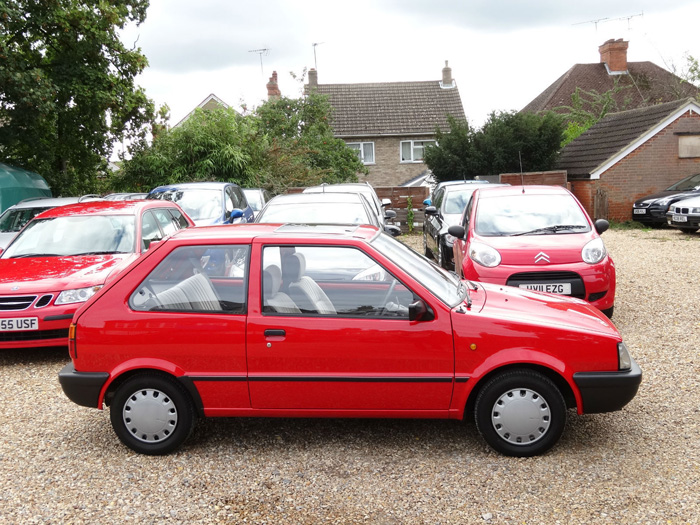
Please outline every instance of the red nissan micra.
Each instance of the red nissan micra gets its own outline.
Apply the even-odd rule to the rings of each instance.
[[[150,244],[181,228],[192,226],[192,222],[175,203],[157,201],[93,201],[53,208],[38,215],[27,224],[0,257],[0,349],[67,345],[68,329],[75,311],[110,279],[148,249]]]
[[[447,230],[455,240],[453,246],[456,272],[468,279],[579,298],[587,301],[611,318],[613,314],[616,282],[615,266],[600,236],[610,225],[604,220],[592,221],[583,207],[571,192],[560,186],[508,186],[476,190],[463,213],[461,223]]]
[[[493,448],[507,455],[530,456],[544,452],[556,443],[564,429],[568,407],[584,414],[619,410],[635,396],[642,375],[611,321],[584,301],[501,286],[461,280],[373,226],[253,224],[185,229],[164,240],[125,270],[76,312],[69,337],[71,362],[58,375],[65,394],[77,404],[98,409],[109,405],[112,426],[120,440],[138,453],[163,454],[174,450],[188,438],[197,417],[359,417],[463,419],[473,413],[482,436]]]

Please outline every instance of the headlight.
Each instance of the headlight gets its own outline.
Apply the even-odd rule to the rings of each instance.
[[[490,268],[498,266],[501,261],[501,256],[497,250],[485,244],[475,242],[470,245],[469,254],[470,258],[477,263],[483,266]]]
[[[690,208],[689,213],[692,214],[700,214],[700,208]]]
[[[445,234],[443,237],[444,239],[445,245],[449,247],[449,246],[453,246],[455,239],[455,237],[449,234]]]
[[[85,302],[90,298],[98,291],[102,288],[102,284],[97,286],[94,286],[80,289],[66,290],[59,294],[55,302],[56,305],[68,304]]]
[[[601,238],[596,238],[587,243],[582,250],[581,254],[584,261],[590,264],[595,264],[601,261],[606,255],[606,250],[603,242]]]
[[[620,342],[617,347],[618,349],[618,366],[619,370],[629,370],[631,367],[631,357],[626,346],[624,342]]]

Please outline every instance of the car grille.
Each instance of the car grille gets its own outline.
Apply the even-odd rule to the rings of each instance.
[[[518,287],[522,284],[539,283],[571,283],[571,297],[584,299],[586,295],[585,290],[585,286],[582,278],[576,272],[553,272],[544,271],[540,272],[524,272],[511,275],[506,281],[506,285]]]
[[[31,296],[22,296],[0,297],[0,311],[11,311],[24,310],[30,307],[33,302],[38,296],[33,295]]]
[[[33,331],[13,332],[0,332],[0,342],[34,341],[53,339],[68,339],[68,329],[56,329],[54,330]]]

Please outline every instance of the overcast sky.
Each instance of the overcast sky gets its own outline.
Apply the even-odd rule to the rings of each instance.
[[[145,24],[128,27],[121,36],[126,45],[140,47],[150,64],[138,81],[157,105],[168,103],[173,125],[212,93],[239,110],[242,102],[253,108],[267,97],[266,84],[273,71],[277,71],[282,95],[297,98],[303,86],[289,72],[301,76],[305,68],[317,66],[319,83],[343,83],[440,80],[445,60],[449,61],[470,124],[480,127],[491,110],[519,110],[576,63],[599,63],[598,46],[611,38],[629,40],[628,61],[650,61],[669,70],[686,67],[686,53],[700,59],[700,39],[696,28],[700,17],[700,2],[688,0],[588,0],[580,3],[557,0],[370,0],[339,2],[332,0],[260,1],[220,0],[151,0]]]

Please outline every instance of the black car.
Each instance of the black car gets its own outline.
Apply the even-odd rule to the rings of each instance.
[[[700,172],[683,179],[662,191],[642,198],[634,202],[632,212],[634,220],[646,225],[653,226],[661,226],[667,223],[667,214],[670,205],[678,201],[692,197],[700,194]]]

